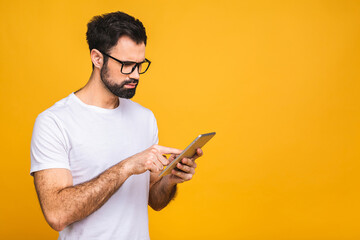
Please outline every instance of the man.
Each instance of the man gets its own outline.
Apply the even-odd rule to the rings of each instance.
[[[61,100],[38,116],[35,123],[31,144],[31,171],[42,210],[47,221],[52,228],[59,232],[59,239],[149,239],[147,207],[149,205],[156,210],[164,208],[175,195],[177,184],[192,179],[197,164],[193,161],[203,153],[199,148],[195,157],[183,159],[172,173],[160,179],[158,177],[160,171],[180,154],[181,150],[158,145],[157,125],[153,112],[128,99],[133,97],[139,81],[139,74],[145,73],[151,62],[145,58],[145,47],[147,38],[145,29],[140,21],[122,12],[114,12],[93,18],[88,24],[87,36],[93,68],[89,81],[82,89]],[[163,154],[171,154],[168,160]]]

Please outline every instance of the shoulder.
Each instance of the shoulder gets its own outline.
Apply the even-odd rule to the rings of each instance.
[[[48,114],[58,115],[60,113],[68,111],[68,110],[72,105],[71,103],[72,99],[71,95],[68,96],[62,99],[57,102],[52,106],[43,112],[43,113]]]
[[[38,123],[58,124],[60,123],[60,116],[62,116],[64,112],[68,111],[68,110],[70,107],[70,98],[69,96],[60,100],[50,107],[42,112],[37,116],[36,121]]]

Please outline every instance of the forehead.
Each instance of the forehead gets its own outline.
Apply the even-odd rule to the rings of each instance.
[[[129,37],[127,36],[123,36],[121,37],[120,37],[116,45],[111,49],[110,54],[115,57],[123,61],[132,61],[139,62],[144,60],[145,58],[145,45],[143,42],[139,44],[138,44]]]

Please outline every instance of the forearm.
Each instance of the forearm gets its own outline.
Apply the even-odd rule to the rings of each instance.
[[[162,209],[168,205],[168,204],[175,196],[177,188],[177,184],[171,183],[169,183],[167,176],[166,176],[161,179],[161,180],[157,182],[150,188],[149,197],[149,204],[154,210],[158,211]]]
[[[97,177],[87,182],[74,186],[73,185],[71,172],[66,169],[48,169],[40,171],[34,173],[34,179],[35,185],[41,206],[45,217],[50,226],[55,230],[60,231],[70,224],[86,217],[101,207],[121,186],[130,175],[141,174],[147,171],[154,172],[158,172],[165,165],[169,163],[163,154],[179,154],[181,150],[155,145],[153,146],[126,159],[105,171]]]
[[[125,167],[123,161],[105,171],[97,177],[87,182],[74,186],[67,187],[56,191],[52,198],[47,198],[48,202],[43,202],[50,216],[49,223],[54,229],[60,231],[68,225],[72,223],[80,220],[86,217],[101,207],[121,186],[129,176],[129,174]]]

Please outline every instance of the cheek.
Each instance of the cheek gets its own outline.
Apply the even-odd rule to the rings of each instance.
[[[128,80],[128,76],[121,73],[121,67],[117,66],[112,66],[110,63],[107,68],[106,76],[110,81],[114,83],[119,84],[124,81],[127,80]]]

